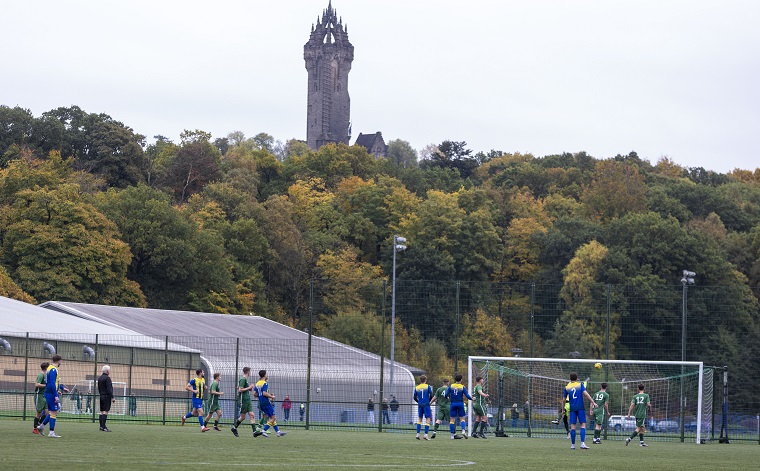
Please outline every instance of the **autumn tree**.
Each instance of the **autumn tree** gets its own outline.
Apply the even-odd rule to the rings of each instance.
[[[316,264],[317,272],[321,278],[321,284],[324,291],[323,302],[326,308],[334,312],[350,312],[365,313],[378,306],[378,301],[382,295],[382,282],[383,276],[380,267],[359,260],[357,251],[350,246],[336,252],[328,251],[319,257]]]
[[[10,275],[4,267],[0,265],[0,296],[18,300],[28,303],[35,304],[36,302],[34,298],[25,292],[11,279]]]
[[[578,351],[586,358],[603,358],[606,353],[605,347],[608,340],[612,346],[618,337],[620,330],[618,313],[611,313],[609,319],[609,340],[606,336],[608,318],[606,312],[595,305],[594,300],[600,298],[595,290],[599,286],[598,278],[601,265],[609,250],[597,241],[592,241],[577,250],[574,257],[563,271],[565,279],[560,295],[565,304],[565,308],[555,326],[554,335],[549,347],[557,354],[564,355],[571,351]]]
[[[636,166],[612,160],[605,160],[597,163],[594,179],[584,193],[582,199],[592,215],[603,220],[610,220],[630,212],[642,212],[647,210],[646,199],[647,187],[644,180]]]

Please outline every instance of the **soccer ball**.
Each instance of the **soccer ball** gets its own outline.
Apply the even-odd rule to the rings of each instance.
[[[595,363],[594,367],[597,369],[601,369],[602,368],[602,364],[600,363]]]

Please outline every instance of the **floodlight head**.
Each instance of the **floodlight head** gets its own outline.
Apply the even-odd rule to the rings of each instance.
[[[684,278],[687,278],[696,276],[696,273],[691,271],[685,270],[683,270],[683,274]]]
[[[86,345],[83,346],[83,350],[84,358],[87,359],[92,359],[95,357],[95,353],[93,349],[90,347]]]
[[[6,340],[2,338],[0,338],[0,347],[9,353],[12,353],[12,348],[9,342]]]
[[[581,355],[581,353],[577,351],[574,351],[569,353],[569,356],[576,359],[580,357]]]
[[[399,243],[403,243],[407,241],[407,239],[401,236],[394,236],[395,240]]]
[[[51,344],[47,342],[43,342],[42,347],[43,345],[43,351],[44,351],[51,355],[55,355],[56,351],[55,347]]]
[[[397,244],[395,245],[395,249],[398,253],[399,252],[406,250],[407,247],[405,245]]]

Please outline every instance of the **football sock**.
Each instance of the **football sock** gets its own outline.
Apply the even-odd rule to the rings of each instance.
[[[214,422],[214,426],[217,427],[218,427],[219,423],[219,421],[217,418]]]
[[[100,429],[104,428],[104,415],[102,414],[100,414],[99,419]]]
[[[596,439],[600,437],[600,430],[595,430],[594,433],[594,439]]]
[[[251,425],[253,432],[255,432],[257,427],[257,425],[258,424],[254,423],[249,424]]]
[[[279,427],[276,423],[274,426],[273,424],[273,428],[277,434],[278,432],[279,434]]]
[[[439,423],[435,423],[434,427],[434,431],[437,431],[438,430],[440,425]]]
[[[419,421],[416,425],[416,433],[419,434],[421,430],[421,424]]]
[[[452,435],[456,433],[456,427],[454,423],[450,423],[450,432]]]
[[[49,423],[51,419],[52,419],[50,415],[46,415],[42,423],[43,426]]]
[[[429,430],[429,426],[427,423],[424,428],[424,433],[427,434],[428,434]]]
[[[187,419],[193,416],[192,412],[188,412],[184,417],[186,418],[184,419]]]
[[[580,433],[581,443],[584,443],[585,441],[586,434],[586,430],[585,428],[581,428]]]
[[[201,415],[198,416],[199,423],[201,427],[204,427],[204,417]]]
[[[40,419],[36,417],[34,419],[34,428],[37,428],[38,424],[39,426],[39,421]]]
[[[638,434],[637,430],[636,432],[635,430],[632,435],[631,434],[630,439],[634,439]]]
[[[640,439],[640,443],[641,441],[643,444],[644,438],[644,434],[642,433],[639,434]]]
[[[49,421],[50,426],[49,429],[52,433],[54,431],[56,422],[56,418],[52,418],[52,416]]]
[[[466,430],[466,424],[464,420],[463,419],[460,423],[461,429],[463,432],[464,434]]]
[[[575,429],[571,429],[570,433],[571,439],[571,444],[573,444],[574,445],[576,441],[576,431]]]
[[[235,421],[234,426],[233,428],[237,428],[241,423],[241,419],[240,421],[239,419]]]
[[[266,425],[265,424],[263,429],[265,432],[269,430],[270,427],[268,423]]]

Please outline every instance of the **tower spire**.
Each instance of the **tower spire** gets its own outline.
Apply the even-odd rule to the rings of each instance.
[[[304,61],[308,72],[307,143],[312,149],[317,149],[326,143],[350,143],[350,98],[348,92],[348,76],[353,58],[354,49],[349,41],[346,27],[332,5],[332,1],[328,0],[328,6],[323,11],[312,31],[309,40],[304,47]]]

